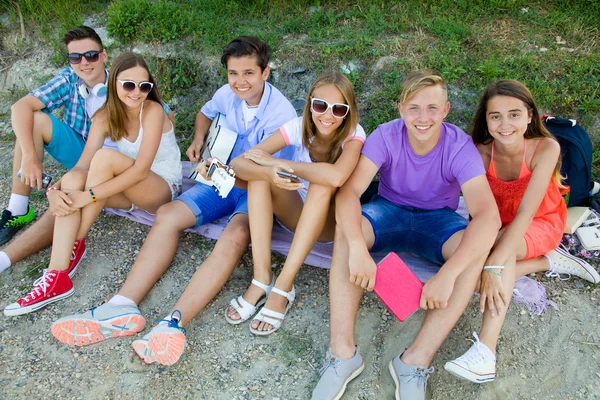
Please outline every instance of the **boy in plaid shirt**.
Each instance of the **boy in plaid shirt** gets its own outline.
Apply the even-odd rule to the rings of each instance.
[[[106,98],[106,81],[108,74],[105,65],[107,55],[100,38],[94,30],[84,25],[68,31],[64,38],[70,65],[44,85],[32,91],[11,106],[11,122],[16,138],[13,160],[12,188],[8,206],[2,213],[0,221],[0,245],[7,243],[20,228],[34,220],[35,212],[29,204],[29,195],[32,188],[42,189],[43,157],[45,150],[68,170],[74,166],[82,153],[94,113],[103,105]],[[15,262],[51,244],[54,218],[50,213],[46,212],[42,218],[26,233],[0,253],[0,272]],[[58,109],[64,109],[64,121],[59,120],[51,113]],[[79,250],[82,254],[85,249],[85,243]],[[16,176],[20,170],[20,179]]]

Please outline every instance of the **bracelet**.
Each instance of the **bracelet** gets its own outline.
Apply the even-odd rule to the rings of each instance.
[[[502,265],[490,265],[488,266],[484,266],[483,270],[498,269],[503,269],[506,267]]]
[[[57,190],[57,188],[53,186],[49,187],[48,190],[47,188],[45,193],[47,199],[48,197],[48,195],[51,190]]]
[[[96,197],[92,189],[92,187],[88,187],[88,190],[92,198],[92,203],[96,203],[97,201]]]
[[[483,270],[497,275],[500,276],[502,276],[502,272],[500,271],[496,271],[497,269],[501,270],[505,268],[505,266],[499,265],[491,265],[487,266],[484,266]]]

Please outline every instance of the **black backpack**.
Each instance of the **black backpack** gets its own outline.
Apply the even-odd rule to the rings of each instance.
[[[570,188],[568,207],[577,206],[588,206],[589,202],[589,195],[593,185],[591,173],[592,159],[592,144],[589,135],[575,120],[556,118],[549,115],[543,115],[542,120],[544,125],[557,139],[561,148],[562,163],[561,174],[566,177],[566,183]]]

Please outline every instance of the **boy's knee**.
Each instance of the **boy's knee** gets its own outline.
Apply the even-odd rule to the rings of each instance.
[[[226,243],[226,245],[239,250],[244,249],[248,246],[250,239],[250,232],[249,228],[248,219],[246,215],[241,215],[239,213],[237,218],[234,216],[227,226],[225,230],[219,239],[220,242],[222,238]]]
[[[44,144],[48,145],[52,140],[53,126],[52,121],[49,115],[41,111],[37,111],[33,113],[33,134],[34,138],[39,137],[43,139]]]
[[[196,224],[196,220],[194,214],[184,202],[177,200],[164,204],[159,207],[156,213],[154,225],[163,227],[167,226],[171,226],[180,230],[183,230],[187,228],[192,227]]]

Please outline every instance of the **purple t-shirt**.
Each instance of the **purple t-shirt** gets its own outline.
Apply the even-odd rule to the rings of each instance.
[[[378,166],[380,174],[379,195],[396,204],[432,210],[448,207],[454,210],[458,208],[460,186],[476,176],[485,174],[482,159],[470,137],[457,126],[443,122],[440,140],[433,150],[423,156],[417,155],[410,146],[407,129],[402,118],[381,125],[368,137],[362,150],[363,154]]]

